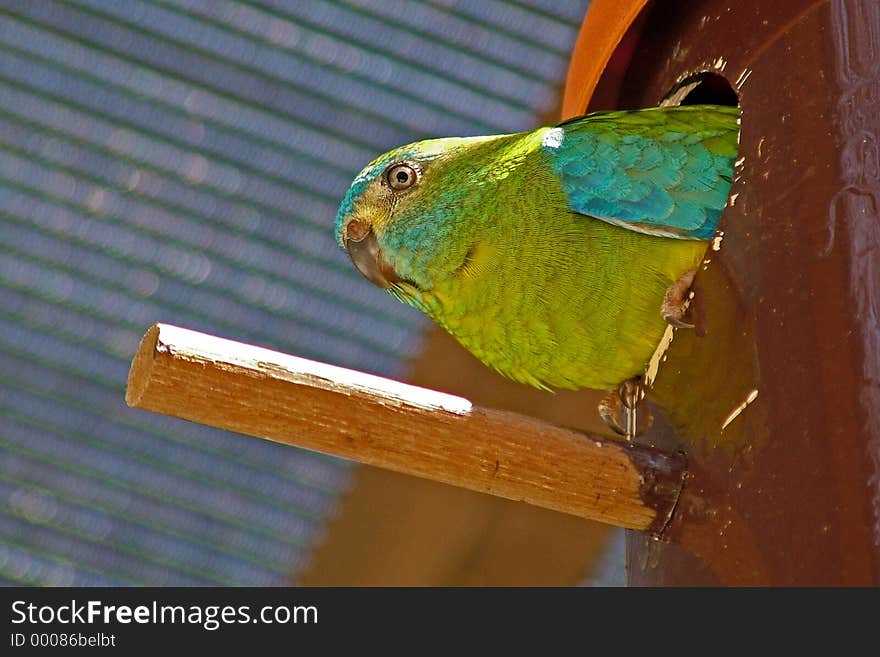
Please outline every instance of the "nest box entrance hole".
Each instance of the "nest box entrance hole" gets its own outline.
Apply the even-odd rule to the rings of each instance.
[[[705,71],[687,77],[676,85],[666,96],[662,102],[663,106],[693,105],[712,104],[710,105],[739,106],[739,100],[738,95],[728,80],[720,73]]]

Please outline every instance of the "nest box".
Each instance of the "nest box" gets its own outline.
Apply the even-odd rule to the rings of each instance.
[[[740,157],[729,203],[695,284],[698,303],[698,332],[677,331],[665,355],[651,396],[661,421],[649,439],[688,453],[688,477],[664,542],[631,531],[628,538],[629,575],[631,584],[868,584],[880,582],[880,216],[880,4],[874,0],[654,0],[594,0],[584,21],[567,79],[563,119],[595,109],[633,109],[661,104],[738,103],[742,109]]]

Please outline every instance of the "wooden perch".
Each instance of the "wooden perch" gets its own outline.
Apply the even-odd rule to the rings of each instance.
[[[126,395],[128,405],[225,429],[346,458],[628,528],[660,534],[669,521],[686,476],[683,456],[613,440],[593,437],[513,413],[475,407],[466,399],[172,326],[156,324],[147,331],[132,362]]]

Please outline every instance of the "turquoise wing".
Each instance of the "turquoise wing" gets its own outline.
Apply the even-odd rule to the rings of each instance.
[[[684,239],[704,240],[712,237],[727,201],[737,154],[739,127],[739,108],[716,106],[687,106],[670,108],[655,108],[630,112],[605,112],[588,115],[562,124],[545,132],[541,148],[549,157],[551,167],[560,180],[573,211],[642,233]]]

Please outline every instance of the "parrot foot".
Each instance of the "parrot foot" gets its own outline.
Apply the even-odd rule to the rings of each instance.
[[[682,275],[667,289],[661,309],[661,314],[668,324],[678,328],[693,329],[695,325],[684,321],[684,317],[688,308],[691,296],[690,291],[697,269],[692,269]]]
[[[645,396],[645,385],[640,377],[635,377],[621,384],[618,389],[610,392],[599,402],[598,411],[603,420],[613,431],[629,440],[641,434],[651,426],[653,419],[649,411],[642,414],[644,418],[640,427],[639,409]]]

